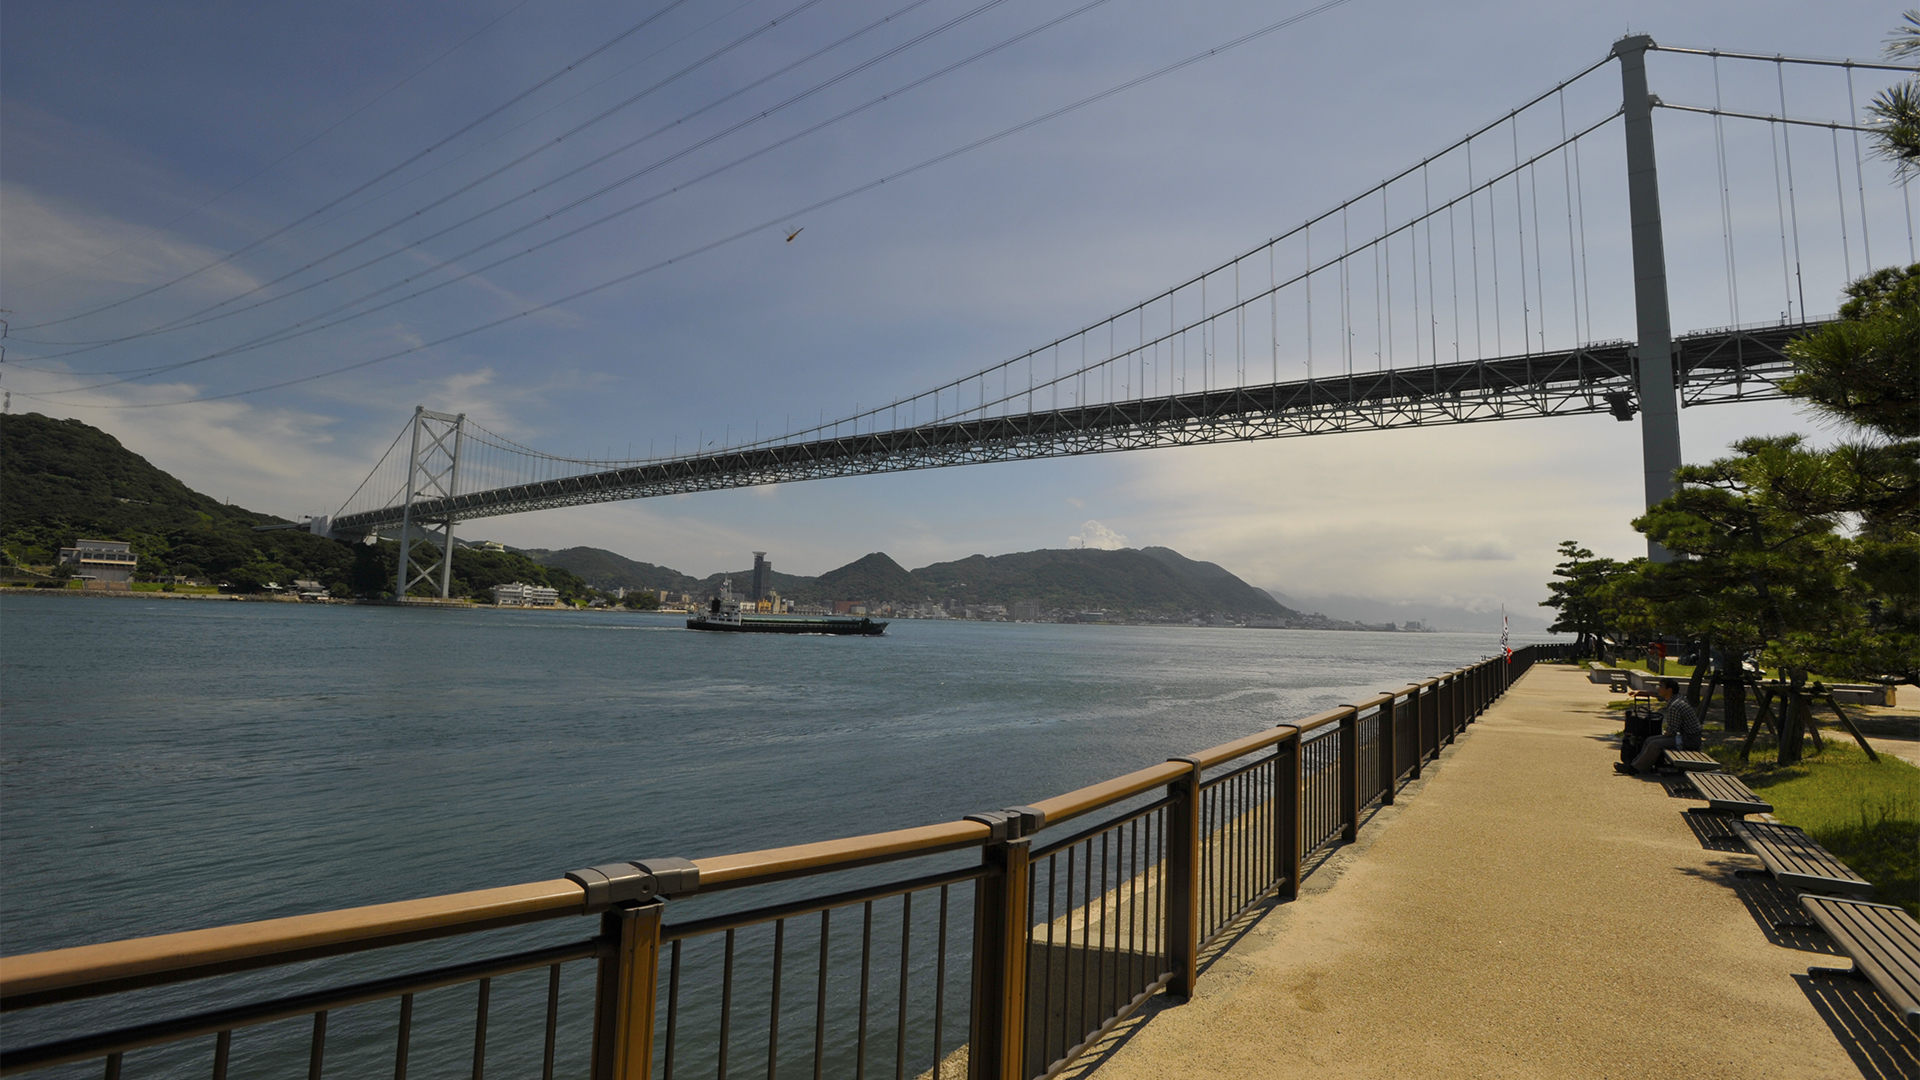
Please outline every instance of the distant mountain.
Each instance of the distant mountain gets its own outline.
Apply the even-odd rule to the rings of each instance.
[[[569,571],[596,589],[610,592],[618,588],[659,590],[666,589],[675,592],[695,592],[701,587],[701,581],[673,569],[633,560],[604,549],[580,546],[555,551],[546,549],[518,549],[523,554],[540,563]]]
[[[784,598],[803,603],[820,603],[815,578],[785,573],[771,569],[768,574],[767,587]],[[710,596],[719,594],[725,581],[730,580],[735,596],[744,596],[751,590],[752,570],[748,568],[713,574],[699,582],[694,591],[696,595]]]
[[[1429,629],[1498,633],[1500,627],[1500,611],[1476,611],[1457,606],[1406,601],[1386,601],[1341,594],[1308,594],[1269,590],[1282,603],[1304,611],[1321,613],[1337,620],[1372,623],[1419,621]],[[1508,613],[1512,631],[1543,632],[1550,622],[1532,613],[1533,609],[1510,609]]]
[[[1213,564],[1194,562],[1164,548],[1165,557],[1138,550],[1045,549],[992,557],[981,555],[913,570],[912,578],[936,597],[951,597],[967,603],[998,603],[1033,602],[1045,609],[1100,609],[1126,614],[1205,612],[1285,616],[1291,613],[1274,599]]]
[[[875,552],[814,578],[773,571],[769,585],[784,598],[804,604],[824,604],[843,600],[974,605],[1035,603],[1042,611],[1100,609],[1123,615],[1160,615],[1212,613],[1289,618],[1297,613],[1216,564],[1189,559],[1166,547],[1141,550],[1049,549],[994,556],[979,555],[909,571],[883,552]],[[596,588],[664,589],[701,596],[716,595],[729,578],[737,596],[750,588],[751,570],[742,568],[696,579],[673,569],[633,560],[602,549],[578,547],[555,551],[528,549],[524,553],[544,564],[572,571]]]
[[[828,599],[881,598],[906,600],[919,597],[926,592],[925,587],[908,571],[884,553],[874,552],[844,566],[821,575],[816,581],[816,588]]]
[[[1253,587],[1217,564],[1190,559],[1166,547],[1146,547],[1141,553],[1165,565],[1190,581],[1215,600],[1222,609],[1234,611],[1265,612],[1285,616],[1298,615],[1282,601],[1276,600],[1276,608],[1270,609],[1259,605],[1262,600],[1276,599],[1265,591]]]

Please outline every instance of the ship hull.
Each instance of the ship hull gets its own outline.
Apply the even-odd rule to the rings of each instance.
[[[854,636],[877,636],[883,634],[888,623],[864,617],[850,617],[744,618],[737,622],[695,617],[687,620],[687,628],[694,630],[740,633],[816,634]]]

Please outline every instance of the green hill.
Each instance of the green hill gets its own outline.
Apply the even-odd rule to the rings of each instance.
[[[0,416],[0,548],[9,564],[57,572],[58,551],[81,538],[129,541],[138,557],[136,578],[183,578],[225,583],[233,592],[257,592],[270,582],[286,585],[297,579],[316,580],[339,596],[378,596],[393,589],[398,545],[383,541],[372,546],[329,539],[300,529],[254,532],[255,524],[285,524],[285,519],[224,504],[195,490],[128,450],[112,435],[77,420],[58,420],[29,412]],[[454,564],[454,592],[483,597],[492,585],[518,580],[555,587],[565,597],[579,596],[585,585],[565,569],[543,566],[516,553],[457,549]]]
[[[931,565],[912,571],[912,578],[935,596],[957,599],[969,604],[1032,602],[1045,609],[1099,609],[1134,615],[1191,612],[1223,612],[1282,616],[1290,613],[1280,603],[1213,564],[1193,562],[1162,548],[1175,562],[1137,550],[1048,549],[991,557],[976,555],[958,561]]]
[[[0,529],[10,529],[35,521],[60,521],[102,529],[186,528],[219,521],[241,522],[247,525],[285,520],[229,506],[197,492],[126,449],[112,435],[77,420],[53,420],[36,413],[0,415],[0,470],[4,470],[4,485],[0,487]]]
[[[1141,553],[1161,563],[1185,579],[1225,610],[1265,613],[1290,616],[1300,614],[1280,604],[1267,591],[1251,586],[1219,565],[1209,562],[1192,560],[1166,547],[1148,547],[1140,549]]]

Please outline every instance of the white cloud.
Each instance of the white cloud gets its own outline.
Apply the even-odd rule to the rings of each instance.
[[[125,384],[42,399],[30,395],[65,384],[65,375],[17,369],[8,372],[12,411],[78,419],[111,433],[128,449],[200,492],[254,510],[294,519],[312,513],[328,513],[371,468],[385,441],[377,445],[339,437],[337,418],[313,411],[282,407],[260,407],[243,400],[212,401],[147,409],[144,404],[192,397],[201,389],[191,384]]]
[[[1143,542],[1165,544],[1189,556],[1218,562],[1244,578],[1302,594],[1341,593],[1389,602],[1414,601],[1475,609],[1528,606],[1543,594],[1558,541],[1572,537],[1615,557],[1631,557],[1645,548],[1626,523],[1640,511],[1638,429],[1603,417],[1422,429],[1237,444],[1142,455],[1129,517],[1157,523]]]
[[[1130,546],[1127,537],[1118,533],[1100,521],[1090,519],[1083,523],[1080,534],[1068,538],[1070,543],[1077,547],[1105,550],[1118,550]]]
[[[1512,561],[1515,555],[1511,546],[1503,536],[1485,536],[1481,537],[1452,537],[1439,540],[1433,543],[1418,545],[1411,549],[1413,554],[1425,558],[1443,561]]]
[[[20,183],[0,184],[0,206],[4,206],[1,273],[13,291],[42,281],[65,298],[80,296],[88,285],[149,286],[194,271],[220,258],[220,253],[167,232],[124,221],[100,212],[75,208]],[[189,296],[227,295],[255,287],[259,279],[232,263],[222,263],[184,282],[180,288]]]

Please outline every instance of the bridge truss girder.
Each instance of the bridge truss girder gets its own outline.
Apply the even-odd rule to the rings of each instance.
[[[449,521],[587,504],[847,476],[1212,443],[1625,411],[1637,407],[1635,346],[1612,341],[1568,351],[1242,387],[1004,416],[943,422],[798,443],[762,445],[439,498],[416,499],[411,505],[412,519]],[[1683,407],[1783,397],[1779,383],[1795,371],[1783,346],[1818,323],[1707,331],[1674,339],[1674,379]],[[363,534],[402,524],[403,507],[339,517],[332,523],[335,534]]]

